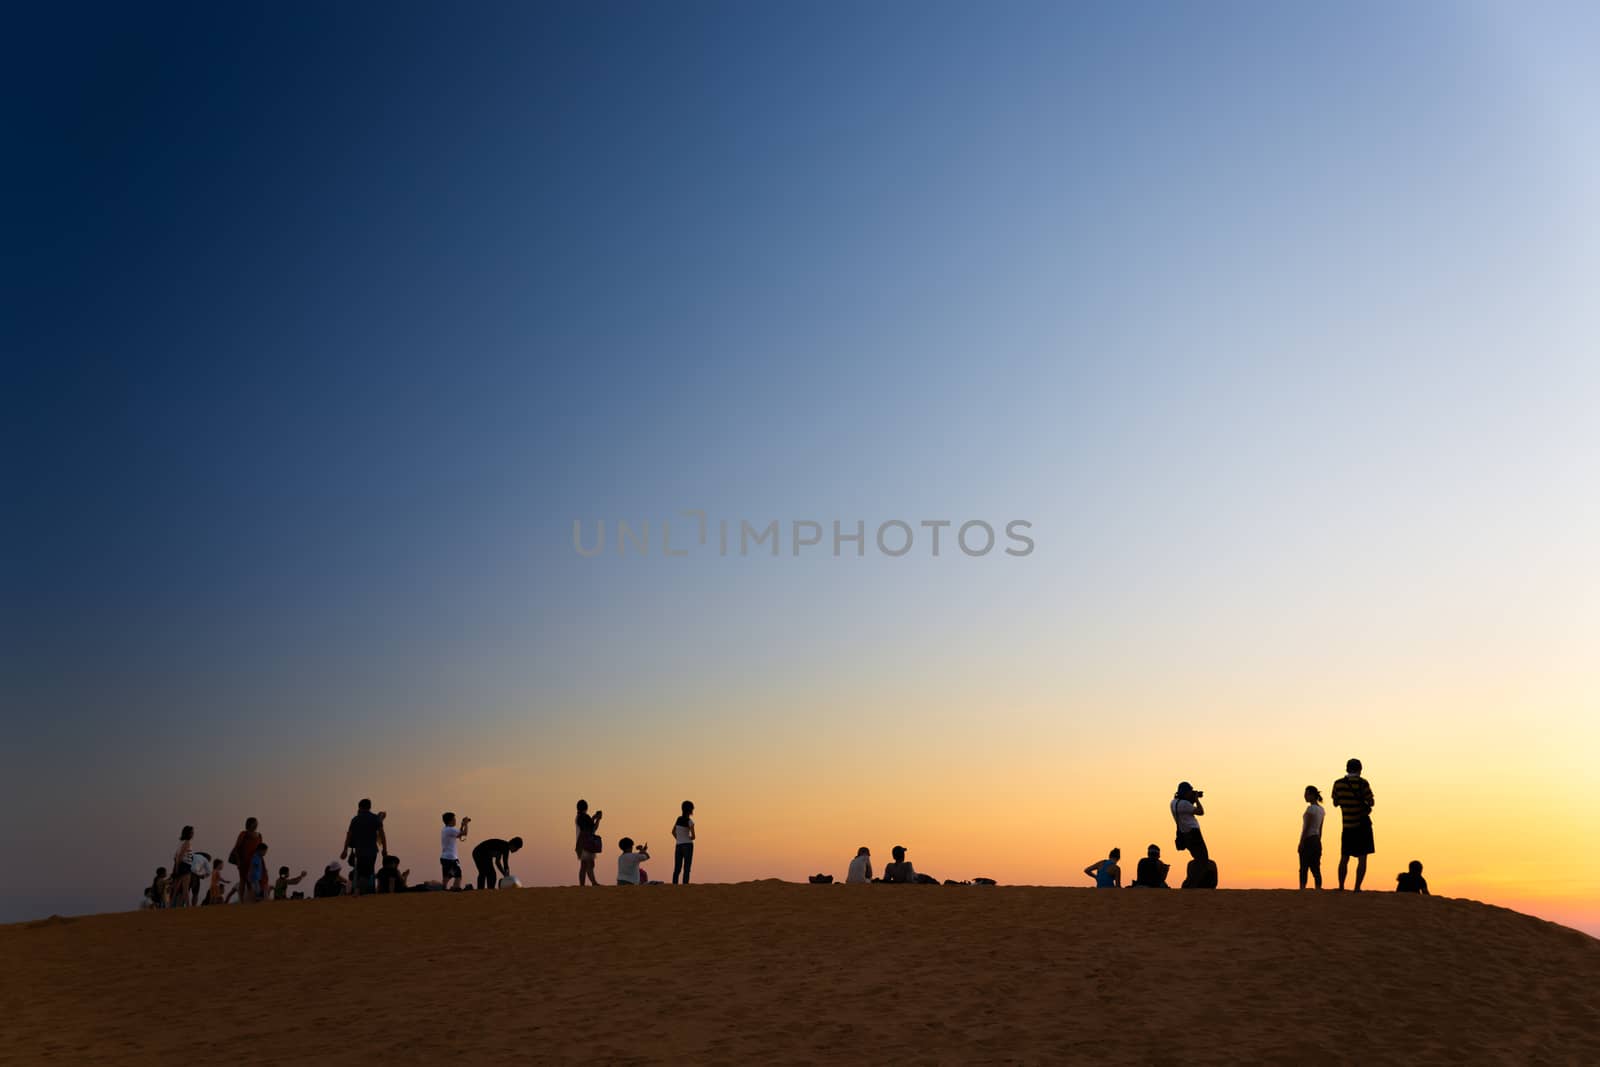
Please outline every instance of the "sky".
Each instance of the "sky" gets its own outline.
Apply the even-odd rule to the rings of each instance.
[[[1172,845],[1167,802],[1180,778],[1207,791],[1206,833],[1226,887],[1292,887],[1304,785],[1328,790],[1350,756],[1362,758],[1377,797],[1372,889],[1420,858],[1435,892],[1501,903],[1600,934],[1600,861],[1589,847],[1600,744],[1600,308],[1592,296],[1600,250],[1600,12],[1581,5],[603,4],[67,8],[19,15],[7,88],[4,524],[0,529],[0,785],[6,805],[0,920],[132,906],[186,823],[216,853],[255,815],[277,862],[315,871],[335,856],[358,798],[372,797],[406,866],[432,873],[441,811],[471,814],[476,835],[525,837],[512,867],[526,883],[570,883],[573,802],[603,808],[605,836],[665,843],[681,799],[697,802],[699,879],[800,878],[900,844],[937,877],[1071,885],[1112,846]],[[744,523],[779,522],[779,552],[737,547]],[[997,531],[994,550],[967,556],[952,539],[974,520]],[[912,550],[894,557],[874,542],[891,519],[912,529]],[[822,543],[794,548],[795,523],[817,522]],[[652,537],[616,552],[619,520]]]

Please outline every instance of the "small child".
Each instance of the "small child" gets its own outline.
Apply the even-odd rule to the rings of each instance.
[[[205,901],[205,905],[219,905],[225,902],[226,896],[224,890],[227,884],[223,878],[224,865],[220,862],[213,862],[211,868],[209,887]]]
[[[383,858],[381,869],[376,873],[376,893],[397,893],[406,891],[409,869],[401,871],[399,858],[391,854]]]
[[[272,897],[273,900],[287,900],[289,886],[297,885],[308,875],[304,869],[297,877],[289,878],[289,868],[285,866],[280,866],[277,879],[274,885]]]
[[[636,850],[632,838],[624,837],[618,843],[621,854],[618,860],[617,885],[636,885],[647,884],[648,876],[641,868],[641,863],[650,858],[647,844],[640,844]]]
[[[1410,862],[1407,872],[1397,875],[1396,892],[1416,893],[1430,896],[1426,880],[1422,876],[1423,866],[1421,862],[1415,860]]]
[[[257,901],[263,901],[268,899],[268,868],[265,862],[268,846],[264,841],[258,847],[252,857],[247,881],[252,891],[252,898]]]
[[[167,867],[157,867],[151,886],[144,892],[150,908],[162,909],[167,906],[168,888],[169,883]]]

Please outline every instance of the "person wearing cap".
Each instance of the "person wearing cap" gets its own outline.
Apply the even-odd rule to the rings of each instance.
[[[345,882],[341,875],[341,862],[336,860],[328,863],[325,868],[325,873],[313,884],[313,899],[322,899],[343,896],[345,888]]]
[[[1160,860],[1161,851],[1158,845],[1150,844],[1147,849],[1147,856],[1139,860],[1132,888],[1169,888],[1166,882],[1169,865]]]
[[[1376,802],[1369,782],[1361,776],[1362,762],[1352,757],[1347,763],[1347,774],[1334,783],[1330,792],[1331,803],[1342,811],[1341,856],[1338,868],[1339,889],[1344,891],[1350,856],[1356,856],[1358,861],[1354,889],[1360,892],[1367,869],[1367,857],[1375,851],[1371,812]]]
[[[908,884],[917,882],[918,877],[911,862],[906,860],[907,849],[903,846],[896,845],[892,850],[893,862],[887,865],[884,871],[883,879],[884,883]]]
[[[1204,794],[1195,790],[1189,782],[1181,781],[1169,806],[1177,828],[1175,847],[1180,851],[1188,851],[1193,859],[1203,861],[1208,860],[1208,850],[1197,819],[1205,813],[1200,799]]]

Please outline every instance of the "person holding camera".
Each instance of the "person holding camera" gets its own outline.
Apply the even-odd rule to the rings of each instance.
[[[1197,818],[1205,813],[1201,802],[1204,793],[1194,789],[1188,781],[1179,783],[1170,807],[1177,829],[1175,847],[1180,851],[1188,851],[1193,859],[1203,861],[1208,859],[1208,851]]]

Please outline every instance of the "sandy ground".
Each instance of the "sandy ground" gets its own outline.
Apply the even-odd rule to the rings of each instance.
[[[14,1062],[295,1062],[378,1058],[394,1062],[756,1062],[821,1060],[1196,1062],[1290,1061],[1600,1063],[1600,940],[1541,920],[1472,902],[1371,893],[1093,891],[1089,889],[790,885],[771,882],[721,886],[529,890],[313,901],[46,920],[0,928],[0,1058]]]

